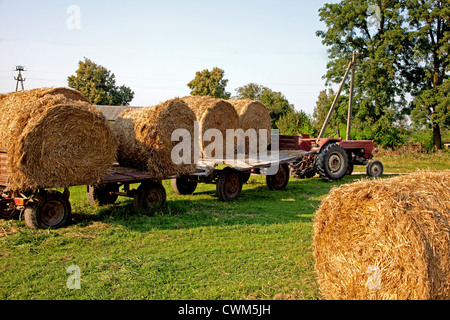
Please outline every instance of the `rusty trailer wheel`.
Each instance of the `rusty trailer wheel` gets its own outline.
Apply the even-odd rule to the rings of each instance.
[[[284,190],[286,189],[289,182],[290,174],[290,170],[288,165],[286,164],[282,164],[284,165],[280,165],[279,169],[277,173],[278,174],[266,176],[266,182],[269,189],[269,190],[273,191]]]
[[[114,204],[118,198],[118,195],[110,192],[119,192],[119,184],[115,183],[105,183],[107,184],[93,185],[89,185],[87,188],[87,198],[90,204],[94,206],[101,206]]]
[[[242,189],[242,181],[240,176],[239,171],[229,168],[225,168],[220,174],[219,178],[216,185],[216,192],[218,196],[221,201],[226,202],[234,201],[238,199],[241,193]]]
[[[28,227],[34,229],[56,229],[64,227],[68,225],[71,219],[71,206],[69,201],[65,195],[59,192],[51,191],[47,192],[43,192],[39,194],[33,199],[33,203],[28,206],[25,210],[25,222]]]
[[[147,182],[142,182],[136,191],[134,198],[133,204],[135,210],[140,211],[138,210],[158,209],[164,207],[166,204],[166,191],[164,187],[160,182],[154,181],[145,181]]]
[[[197,187],[198,183],[198,182],[194,181],[190,181],[187,177],[179,177],[171,180],[171,185],[174,192],[178,195],[189,195],[193,194]]]

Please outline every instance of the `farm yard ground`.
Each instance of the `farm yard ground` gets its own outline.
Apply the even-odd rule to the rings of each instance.
[[[322,200],[334,186],[365,178],[365,174],[354,174],[337,183],[324,183],[317,177],[305,180],[291,179],[286,192],[269,192],[264,177],[252,176],[237,202],[223,203],[217,200],[214,185],[200,185],[193,196],[178,196],[172,191],[169,180],[164,182],[168,198],[167,207],[159,211],[152,217],[145,212],[133,214],[131,200],[121,197],[114,206],[95,208],[90,206],[86,199],[86,187],[71,187],[71,199],[74,221],[68,228],[54,230],[29,230],[20,220],[0,220],[0,299],[172,299],[291,299],[312,300],[321,298],[316,281],[312,247],[311,249],[314,212]],[[450,168],[450,152],[433,154],[385,154],[379,157],[388,173],[396,174],[412,172],[421,169],[441,170]],[[69,290],[67,286],[68,268],[72,265],[78,266],[81,273],[81,289]],[[364,167],[355,167],[355,172],[362,172]]]

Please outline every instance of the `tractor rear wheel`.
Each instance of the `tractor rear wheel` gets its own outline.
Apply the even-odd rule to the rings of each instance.
[[[343,148],[336,144],[332,143],[323,147],[316,159],[316,166],[317,172],[324,181],[331,182],[340,180],[345,177],[348,167],[348,158],[346,153]]]

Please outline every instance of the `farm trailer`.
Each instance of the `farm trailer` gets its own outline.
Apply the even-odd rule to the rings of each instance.
[[[0,218],[12,218],[18,214],[23,215],[27,227],[34,229],[55,229],[67,226],[71,220],[71,209],[69,188],[65,188],[63,192],[57,191],[51,188],[25,191],[16,191],[8,189],[7,150],[0,150]],[[239,162],[233,167],[226,161],[212,163],[204,162],[204,166],[199,166],[197,172],[190,176],[176,177],[170,177],[174,191],[178,194],[189,194],[194,192],[198,182],[216,184],[216,189],[219,199],[223,201],[233,201],[238,199],[242,189],[242,184],[246,182],[252,173],[257,174],[264,174],[264,170],[273,166],[279,166],[276,174],[267,175],[266,179],[269,190],[284,190],[289,182],[289,164],[298,160],[304,155],[291,157],[284,155],[279,159],[274,161],[261,161],[255,165],[248,165]],[[91,205],[113,205],[119,196],[133,198],[133,206],[135,210],[157,209],[166,205],[166,191],[161,180],[151,176],[147,173],[129,168],[114,165],[110,173],[103,178],[98,184],[87,186],[87,199]],[[228,165],[223,169],[217,169],[218,164]],[[131,184],[140,184],[136,189],[131,188]]]
[[[7,167],[7,154],[6,150],[0,150],[0,218],[12,218],[18,214],[23,215],[27,227],[34,229],[62,228],[68,225],[71,220],[71,205],[69,200],[70,196],[69,188],[65,188],[63,192],[58,191],[51,188],[35,190],[17,191],[9,189],[8,185],[9,175]],[[102,179],[97,186],[91,185],[87,187],[87,196],[89,203],[97,205],[104,205],[114,203],[119,195],[122,196],[133,198],[133,204],[135,209],[147,209],[153,207],[157,207],[164,206],[166,199],[166,193],[161,181],[143,172],[115,165],[109,174]],[[137,184],[141,184],[135,189],[130,189],[131,184]],[[123,186],[123,191],[119,192],[120,186]]]

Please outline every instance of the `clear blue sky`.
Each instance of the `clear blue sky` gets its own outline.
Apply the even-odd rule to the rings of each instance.
[[[222,1],[210,0],[92,1],[10,1],[0,0],[0,93],[15,91],[14,70],[16,65],[23,65],[27,67],[25,89],[49,86],[67,86],[67,77],[75,73],[79,61],[86,57],[106,67],[115,74],[117,86],[124,84],[136,92],[131,105],[140,106],[154,105],[162,101],[190,94],[186,84],[194,78],[195,72],[217,66],[225,70],[225,78],[229,80],[227,91],[234,95],[237,87],[254,82],[282,92],[297,109],[312,113],[319,93],[326,86],[322,76],[326,73],[327,51],[314,32],[325,27],[318,18],[318,9],[331,0],[288,0],[270,1],[260,0]],[[67,21],[72,22],[73,12],[66,12],[70,5],[76,5],[80,10],[79,29],[68,28]]]

